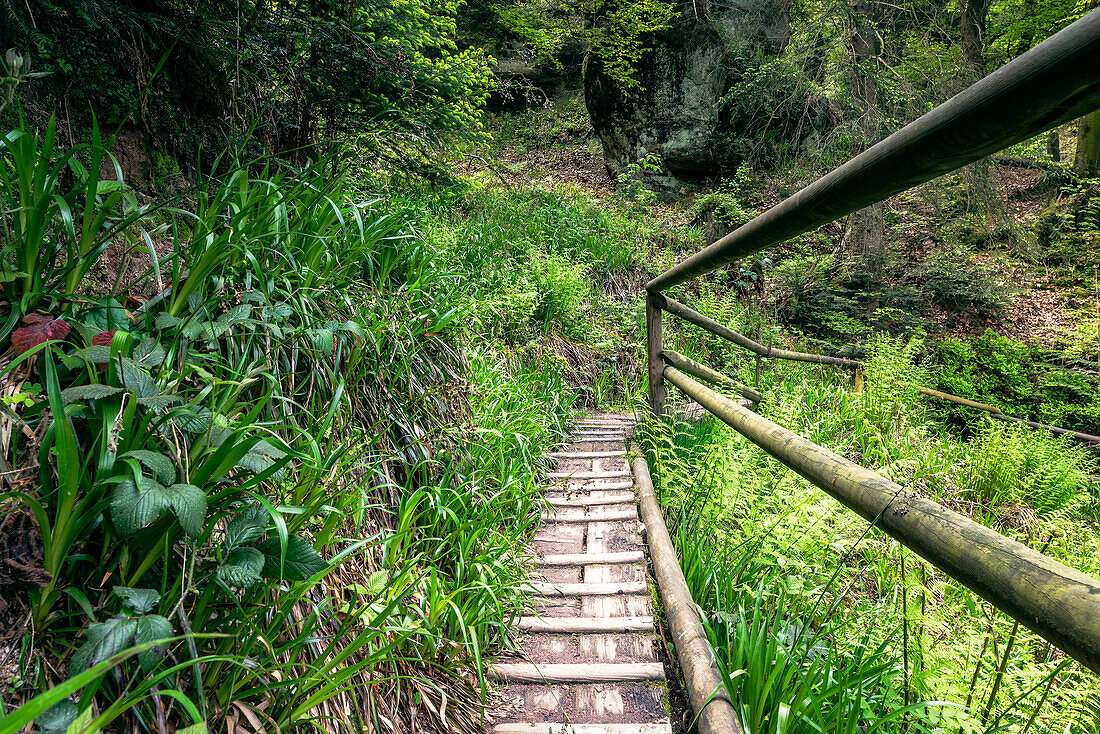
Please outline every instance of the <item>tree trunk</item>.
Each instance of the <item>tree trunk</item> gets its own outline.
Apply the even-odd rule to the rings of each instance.
[[[878,88],[873,66],[879,50],[877,46],[878,38],[871,21],[872,5],[866,0],[849,0],[849,25],[848,42],[852,67],[852,96],[861,112],[859,123],[862,138],[855,152],[872,145],[881,135],[880,117],[877,108]],[[869,314],[873,314],[879,306],[878,294],[882,282],[885,263],[885,240],[884,205],[880,202],[856,212],[852,217],[847,235],[852,254],[863,259],[867,270],[869,297],[867,308]]]
[[[984,44],[986,33],[986,21],[988,13],[990,0],[962,0],[960,4],[960,24],[961,48],[963,59],[966,64],[973,73],[976,79],[985,76]]]
[[[1078,176],[1092,178],[1098,176],[1098,163],[1100,163],[1100,109],[1078,119],[1078,125],[1077,146],[1074,161],[1074,169]]]

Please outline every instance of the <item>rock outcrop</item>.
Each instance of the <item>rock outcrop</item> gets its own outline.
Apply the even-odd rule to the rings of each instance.
[[[592,123],[602,142],[606,164],[612,177],[630,172],[630,166],[649,156],[657,156],[662,173],[646,172],[645,179],[652,188],[669,193],[688,181],[713,174],[736,162],[724,144],[724,129],[719,100],[739,79],[746,61],[778,53],[789,41],[789,0],[735,0],[718,5],[690,0],[680,7],[680,13],[668,30],[642,38],[647,49],[634,72],[641,89],[625,90],[607,71],[600,57],[591,54],[584,72],[585,99]]]

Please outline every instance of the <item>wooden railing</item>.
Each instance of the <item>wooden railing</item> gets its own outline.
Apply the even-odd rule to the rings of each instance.
[[[646,309],[649,403],[654,415],[665,416],[666,381],[793,470],[976,593],[1095,672],[1100,673],[1100,582],[925,498],[770,421],[692,378],[699,377],[758,402],[760,394],[679,353],[663,349],[662,314],[670,313],[765,358],[789,359],[853,368],[861,366],[857,360],[770,349],[666,296],[662,292],[766,247],[772,246],[1100,108],[1100,10],[1096,10],[779,204],[647,283]],[[715,692],[720,680],[711,660],[700,662],[696,645],[676,646],[701,734],[727,734],[736,718],[728,700]],[[700,622],[693,609],[686,616],[680,608],[674,633],[688,635]],[[684,589],[660,583],[662,598],[679,599]],[[1005,416],[991,406],[964,401],[999,418],[1039,424]],[[965,400],[930,390],[934,398]]]

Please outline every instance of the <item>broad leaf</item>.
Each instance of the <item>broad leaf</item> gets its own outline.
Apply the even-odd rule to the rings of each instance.
[[[131,457],[136,459],[142,464],[154,472],[160,481],[167,483],[174,481],[176,474],[176,467],[171,458],[161,453],[143,449],[135,449],[125,453],[119,458],[126,458]]]
[[[212,422],[212,416],[210,412],[207,408],[200,406],[195,407],[186,407],[175,412],[173,420],[177,426],[182,430],[191,433],[203,433],[210,429]]]
[[[66,731],[69,725],[75,721],[79,712],[77,705],[72,700],[64,699],[33,719],[39,733],[44,734],[58,734]]]
[[[287,540],[285,558],[281,558],[280,538],[276,537],[266,539],[256,546],[265,556],[263,571],[265,576],[295,581],[305,580],[326,569],[328,564],[307,541],[298,536],[290,535]]]
[[[134,348],[132,356],[135,361],[140,363],[147,367],[158,366],[162,364],[166,356],[166,352],[158,340],[150,337],[146,337],[139,342]]]
[[[145,615],[136,620],[136,625],[134,635],[135,643],[139,645],[150,642],[170,638],[173,633],[171,625],[162,615]],[[147,671],[152,670],[162,660],[166,653],[166,647],[162,645],[157,645],[138,654],[138,659],[143,669]]]
[[[168,499],[176,516],[185,533],[190,537],[195,537],[201,534],[205,523],[207,504],[207,498],[205,494],[200,488],[193,485],[180,483],[167,487]]]
[[[73,656],[70,663],[70,675],[75,674],[104,660],[120,652],[130,645],[136,626],[136,620],[120,616],[116,616],[104,622],[89,625],[87,635],[87,641]]]
[[[140,615],[146,614],[152,610],[160,600],[159,592],[149,589],[116,586],[113,590],[114,594],[119,597],[126,609],[135,614]]]
[[[217,569],[217,575],[219,579],[229,586],[241,589],[248,589],[261,581],[260,572],[264,569],[265,563],[264,555],[258,549],[246,546],[236,549],[230,553],[225,563]]]
[[[67,388],[61,392],[62,401],[67,405],[78,400],[91,400],[104,399],[126,391],[125,388],[95,383]]]
[[[251,544],[263,537],[270,522],[270,517],[267,510],[260,503],[251,503],[241,510],[233,520],[228,523],[226,530],[224,544],[227,551],[231,552],[239,547]]]

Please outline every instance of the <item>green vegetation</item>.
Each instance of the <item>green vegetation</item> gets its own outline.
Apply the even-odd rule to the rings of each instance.
[[[477,731],[491,694],[483,672],[528,604],[524,553],[540,517],[543,459],[578,409],[637,409],[645,403],[643,283],[961,88],[987,68],[1015,57],[1089,9],[1076,1],[927,3],[780,3],[759,47],[719,38],[713,49],[729,82],[712,100],[714,169],[701,164],[671,202],[659,203],[646,178],[672,170],[656,145],[608,176],[598,151],[616,136],[594,130],[578,88],[587,62],[615,83],[615,104],[643,97],[642,74],[672,73],[679,60],[651,64],[662,41],[716,36],[711,5],[692,14],[661,0],[599,2],[150,2],[0,1],[0,412],[0,734],[20,732]],[[919,395],[920,384],[993,405],[1009,414],[1100,434],[1099,184],[1069,166],[1073,125],[891,200],[672,290],[670,295],[764,343],[868,360],[862,391],[841,371],[764,361],[761,412],[779,424],[1093,576],[1100,575],[1097,456],[1079,445]],[[649,421],[642,435],[689,581],[738,715],[753,734],[911,732],[1092,734],[1100,724],[1097,679],[866,524],[719,423]],[[757,364],[734,345],[668,318],[664,344],[752,385]]]
[[[1011,624],[975,596],[908,552],[713,418],[696,423],[650,423],[643,437],[693,596],[705,613],[707,633],[742,721],[754,731],[782,732],[843,731],[1092,731],[1097,692],[1094,677],[1067,662],[1039,638]],[[843,373],[782,362],[767,371],[762,414],[826,447],[1090,574],[1098,571],[1095,523],[1100,502],[1094,459],[1083,449],[1018,426],[989,425],[974,442],[960,442],[930,419],[913,386],[928,377],[912,361],[920,346],[882,338],[874,346],[863,392],[850,392]]]

